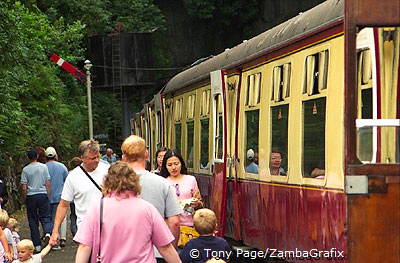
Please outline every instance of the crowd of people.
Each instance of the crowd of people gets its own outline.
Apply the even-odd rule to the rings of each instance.
[[[148,168],[148,156],[145,140],[132,134],[121,145],[122,157],[120,161],[110,148],[101,157],[99,143],[93,139],[81,142],[78,148],[79,155],[69,162],[70,171],[59,161],[56,149],[52,147],[45,149],[37,147],[26,152],[30,163],[23,168],[21,176],[22,193],[26,204],[31,240],[19,240],[18,225],[15,219],[8,217],[6,210],[0,210],[0,262],[41,262],[43,257],[51,250],[57,250],[66,245],[66,216],[70,209],[71,227],[74,241],[79,244],[74,262],[168,262],[172,263],[183,262],[228,262],[228,258],[211,258],[212,253],[205,253],[209,249],[216,251],[230,251],[229,245],[224,239],[215,236],[217,220],[213,211],[203,207],[202,197],[195,177],[187,174],[185,162],[179,152],[165,148],[157,150],[155,168],[150,172]],[[190,253],[190,249],[198,249],[200,253],[195,257]],[[40,233],[39,222],[44,232]]]

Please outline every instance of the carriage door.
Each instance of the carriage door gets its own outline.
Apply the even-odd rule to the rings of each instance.
[[[223,70],[219,70],[210,73],[212,102],[212,132],[213,138],[212,149],[213,153],[212,166],[213,181],[210,208],[216,213],[218,220],[218,233],[222,236],[225,230],[226,195],[226,182],[227,184],[226,175],[227,170],[226,167],[226,149],[227,151],[226,142],[226,137],[227,133],[226,126],[226,120],[225,109],[226,109],[224,92],[225,90],[225,76]]]

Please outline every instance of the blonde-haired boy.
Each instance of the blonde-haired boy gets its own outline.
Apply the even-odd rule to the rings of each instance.
[[[206,262],[211,259],[216,258],[221,259],[217,262],[225,262],[221,260],[229,261],[231,253],[230,247],[227,242],[222,238],[214,236],[214,234],[217,224],[217,219],[215,213],[209,209],[204,208],[196,211],[193,217],[194,225],[195,230],[200,234],[200,236],[189,241],[184,247],[180,254],[180,256],[182,263],[186,263],[197,262],[202,263]],[[193,251],[197,251],[198,253],[193,254]]]
[[[13,258],[14,257],[13,252],[13,242],[14,242],[11,231],[7,228],[6,228],[8,224],[9,218],[8,214],[6,210],[0,210],[0,227],[3,232],[5,236],[6,242],[6,244],[2,244],[3,249],[7,254],[7,250],[9,254],[9,257]]]
[[[48,254],[51,249],[51,248],[50,244],[45,247],[40,253],[35,255],[33,254],[34,250],[34,245],[32,241],[28,239],[23,239],[17,244],[18,254],[18,259],[12,262],[15,263],[41,263],[43,258]]]

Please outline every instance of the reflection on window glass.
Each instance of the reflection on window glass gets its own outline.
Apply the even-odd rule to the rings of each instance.
[[[287,169],[287,158],[288,138],[288,119],[289,105],[287,104],[285,105],[276,106],[271,108],[271,117],[272,121],[271,132],[271,153],[269,166],[271,175],[286,175]]]
[[[209,119],[205,119],[201,120],[201,135],[200,133],[201,138],[200,151],[201,149],[200,156],[201,154],[200,161],[200,168],[203,169],[209,169]]]
[[[373,155],[373,127],[366,127],[358,129],[357,134],[357,155],[360,161],[367,162],[371,162]],[[362,103],[361,110],[361,119],[373,119],[372,106],[372,88],[371,88],[361,90],[361,99]]]
[[[257,174],[258,172],[258,151],[259,129],[259,110],[246,111],[245,115],[246,123],[246,153],[245,172]]]
[[[306,177],[323,178],[325,174],[325,120],[326,102],[326,98],[321,98],[303,102],[304,125],[303,136],[303,176]]]
[[[219,114],[218,118],[217,127],[217,132],[218,136],[216,138],[217,154],[216,158],[219,159],[223,159],[223,118],[222,114]]]
[[[380,131],[381,135],[380,152],[381,153],[378,160],[381,163],[399,163],[400,157],[400,150],[399,146],[400,134],[400,127],[389,127],[385,126],[387,127],[378,127],[378,134]]]
[[[189,168],[193,168],[193,164],[194,144],[194,121],[190,121],[188,122],[187,123],[187,150],[186,154],[187,162],[187,167]]]
[[[176,123],[175,126],[175,149],[179,152],[181,152],[181,123]]]

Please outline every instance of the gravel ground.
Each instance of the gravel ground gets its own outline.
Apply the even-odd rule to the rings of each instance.
[[[43,263],[72,263],[74,262],[77,246],[72,240],[72,236],[69,228],[70,224],[69,218],[68,216],[67,233],[67,242],[65,247],[60,250],[55,251],[53,250],[43,259]],[[20,229],[19,233],[22,239],[31,239],[29,227],[25,209],[15,213],[10,216],[17,219],[20,225]]]

